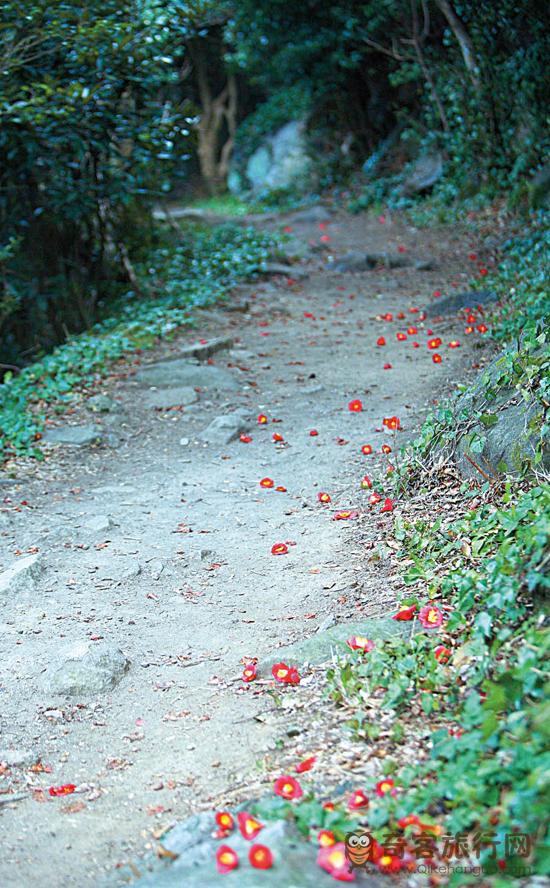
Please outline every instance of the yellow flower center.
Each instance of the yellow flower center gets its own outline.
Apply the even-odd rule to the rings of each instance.
[[[342,852],[338,850],[331,853],[329,857],[330,864],[336,868],[340,868],[344,866],[345,860],[345,856]]]
[[[380,858],[380,864],[383,866],[388,866],[390,865],[392,861],[392,857],[388,855],[385,855]]]

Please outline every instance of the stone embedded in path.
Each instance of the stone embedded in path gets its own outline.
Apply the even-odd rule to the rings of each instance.
[[[407,634],[410,630],[409,624],[395,621],[390,618],[369,618],[359,622],[341,623],[333,628],[318,632],[311,637],[277,649],[259,662],[258,673],[261,678],[270,676],[272,667],[275,663],[282,662],[300,667],[305,663],[320,664],[330,659],[333,649],[344,654],[348,649],[345,643],[348,638],[354,635],[367,637],[374,641],[379,639],[386,640]]]
[[[103,437],[103,431],[101,427],[95,424],[70,426],[68,425],[57,428],[53,428],[47,429],[44,433],[43,440],[49,444],[63,444],[73,446],[84,446],[96,443],[100,443]]]
[[[331,888],[335,883],[331,876],[316,865],[317,847],[314,843],[305,841],[288,821],[267,822],[256,840],[270,849],[273,856],[273,867],[266,870],[255,869],[248,863],[248,854],[251,844],[235,830],[226,841],[239,857],[240,864],[238,869],[222,875],[216,871],[215,856],[221,841],[213,838],[214,820],[212,813],[202,813],[179,823],[161,840],[164,848],[178,855],[177,859],[167,863],[151,861],[153,872],[134,883],[137,888],[219,888],[299,888]],[[368,883],[373,888],[382,885],[382,878],[369,877]],[[362,884],[363,874],[356,879],[355,884]]]
[[[475,308],[478,304],[483,306],[497,301],[498,297],[494,291],[488,290],[483,290],[477,291],[473,290],[454,294],[442,299],[438,299],[424,308],[427,316],[432,318],[446,314],[456,313],[465,308]]]
[[[28,749],[14,749],[0,748],[0,763],[3,763],[10,768],[18,768],[25,769],[30,767],[40,759],[40,755],[36,750]]]
[[[444,162],[442,153],[435,152],[430,154],[426,154],[418,158],[402,186],[403,193],[409,195],[420,193],[430,190],[441,178],[443,174]]]
[[[180,357],[185,358],[195,358],[200,361],[206,360],[216,353],[223,350],[228,350],[232,348],[234,344],[233,338],[229,337],[219,337],[211,339],[204,343],[198,343],[183,347],[179,352]]]
[[[136,382],[146,386],[173,388],[180,386],[201,387],[207,388],[236,390],[240,387],[236,378],[228,371],[218,367],[207,365],[203,365],[180,359],[175,359],[145,366],[136,373],[134,378]]]
[[[44,566],[38,554],[33,554],[19,558],[6,570],[0,573],[0,594],[13,594],[34,589],[36,581],[43,571]]]
[[[58,695],[85,697],[112,690],[122,678],[130,666],[130,662],[121,650],[114,645],[104,642],[83,641],[61,651],[55,658],[55,664],[47,670],[44,682],[46,692]]]
[[[317,205],[315,206],[301,210],[300,210],[289,215],[286,220],[288,223],[299,224],[315,224],[329,221],[332,215],[332,209]]]
[[[388,253],[366,253],[362,251],[351,251],[328,265],[328,269],[332,271],[343,272],[366,271],[381,266],[389,268],[405,267],[411,265],[411,260],[407,257],[391,255]]]
[[[86,406],[93,412],[102,413],[117,412],[120,408],[120,403],[107,395],[101,394],[97,394],[87,399]]]
[[[235,412],[216,417],[204,431],[199,434],[199,438],[207,443],[218,445],[225,445],[236,439],[250,427],[250,422],[240,411]]]
[[[97,515],[89,519],[85,524],[85,528],[93,533],[102,533],[106,532],[113,527],[113,523],[111,519],[108,515]]]
[[[272,262],[264,263],[261,269],[261,274],[272,275],[280,275],[296,279],[303,279],[309,277],[309,271],[297,266],[290,266]]]
[[[148,392],[144,397],[142,403],[147,407],[163,410],[178,406],[190,406],[198,400],[198,395],[194,388],[190,386],[182,386],[175,388],[166,388]]]

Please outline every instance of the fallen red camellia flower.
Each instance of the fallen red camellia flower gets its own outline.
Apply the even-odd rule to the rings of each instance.
[[[248,856],[251,866],[260,869],[268,869],[272,867],[273,863],[273,857],[270,849],[266,846],[259,844],[255,844],[250,848]]]
[[[216,863],[217,869],[220,874],[224,874],[238,867],[239,863],[239,860],[237,855],[233,849],[226,845],[220,845],[216,852]]]
[[[263,414],[259,414],[257,418],[257,422],[260,424],[267,424],[268,420],[267,416]]]
[[[359,650],[363,651],[367,653],[374,649],[375,646],[373,641],[365,637],[361,636],[352,636],[347,639],[346,643],[351,650]]]
[[[377,861],[377,866],[381,873],[391,874],[399,872],[406,864],[402,858],[396,855],[388,853],[384,851]]]
[[[272,435],[272,440],[275,442],[280,442],[284,441],[283,435],[279,434],[281,433],[274,432]]]
[[[396,615],[391,618],[398,621],[409,621],[413,619],[418,605],[414,604],[407,607],[401,608]]]
[[[274,486],[274,481],[270,478],[266,477],[266,478],[261,479],[259,483],[261,487],[266,488],[273,488]]]
[[[394,503],[390,498],[386,498],[384,503],[381,509],[381,512],[390,512],[394,510]]]
[[[388,794],[395,796],[396,794],[395,785],[393,779],[387,778],[382,780],[377,783],[375,789],[376,793],[379,797],[383,797]]]
[[[322,847],[329,847],[336,844],[336,839],[334,834],[331,830],[323,829],[318,832],[317,837],[318,844]]]
[[[471,261],[476,261],[477,259],[477,254],[473,252],[472,252],[468,254],[468,259]]]
[[[350,866],[346,857],[346,849],[344,843],[339,842],[332,845],[320,847],[317,856],[317,865],[331,875],[335,880],[345,882],[355,882],[355,875]]]
[[[406,334],[402,332],[398,332],[396,335],[397,340],[400,341],[405,341],[407,338],[407,334]]]
[[[232,831],[234,828],[235,824],[233,816],[228,811],[223,811],[221,812],[216,812],[215,817],[215,821],[218,826],[226,833]]]
[[[315,319],[315,318],[314,314],[308,311],[305,311],[303,314],[304,318]]]
[[[418,618],[421,624],[424,628],[431,629],[438,628],[444,623],[444,617],[442,611],[438,608],[432,605],[427,605],[419,611]]]
[[[329,494],[325,492],[319,492],[317,496],[319,502],[327,504],[331,502],[331,498]]]
[[[368,455],[372,454],[372,446],[368,444],[366,444],[361,447],[361,451],[364,455]]]
[[[400,430],[401,428],[400,419],[396,416],[391,417],[383,418],[383,426],[384,426],[391,430]]]
[[[386,345],[386,341],[384,337],[382,336],[380,336],[377,340],[376,345],[380,347]]]
[[[384,315],[383,316],[383,320],[390,322],[393,321],[393,314],[388,312]]]
[[[245,443],[249,443],[253,441],[252,437],[245,434],[241,434],[240,437],[240,442]]]
[[[287,492],[287,488],[281,485],[279,485],[274,489],[278,492]]]
[[[404,829],[408,826],[415,825],[420,825],[420,819],[417,815],[413,814],[409,814],[399,819],[397,823],[400,829]]]
[[[244,667],[242,677],[243,681],[250,682],[256,679],[257,675],[257,667],[255,663],[249,663]]]
[[[287,545],[283,543],[277,543],[272,546],[271,553],[274,555],[280,555],[287,554],[289,550]]]
[[[437,661],[443,664],[447,663],[451,655],[451,650],[446,647],[442,645],[437,645],[434,651],[434,655]]]
[[[413,348],[419,348],[420,346],[420,345],[417,341],[413,342]]]
[[[358,517],[358,513],[356,511],[344,510],[338,512],[333,516],[333,520],[337,521],[344,520],[349,520]]]
[[[382,444],[381,450],[384,454],[388,454],[392,452],[392,448],[388,444],[384,444],[383,446]]]
[[[479,324],[476,329],[477,329],[478,332],[483,334],[487,332],[488,332],[488,327],[484,324]]]
[[[432,350],[437,348],[441,345],[442,341],[441,338],[437,337],[435,338],[429,339],[427,343],[427,347]]]
[[[437,353],[436,353],[432,355],[432,359],[433,363],[438,364],[440,364],[442,361],[442,356]]]
[[[408,328],[407,333],[410,335],[414,335],[418,333],[418,329],[416,326],[412,326]]]
[[[383,365],[383,369],[386,370],[392,369],[392,364],[390,363],[386,363]]]
[[[318,436],[319,432],[315,429],[311,429],[313,430],[310,430],[309,435],[312,437]]]
[[[363,409],[363,405],[360,399],[353,399],[348,404],[348,410],[351,412],[361,412]]]
[[[250,840],[254,839],[265,826],[245,810],[237,814],[239,829],[243,838]]]
[[[312,756],[300,762],[300,763],[295,766],[295,771],[298,773],[303,773],[311,770],[317,760],[317,756]]]
[[[49,787],[48,792],[51,797],[55,797],[62,796],[74,793],[76,789],[76,785],[68,783],[63,785]]]
[[[361,481],[361,488],[365,489],[369,489],[372,488],[372,482],[366,474]]]
[[[272,674],[277,682],[287,684],[299,684],[300,680],[300,676],[295,667],[290,667],[282,662],[275,664],[272,668]]]
[[[487,269],[483,267],[479,269],[479,274],[482,276],[486,276],[488,273],[488,269]]]
[[[362,808],[368,807],[369,803],[369,799],[363,790],[357,790],[352,793],[347,806],[349,810],[356,810]]]
[[[376,505],[381,499],[382,498],[380,494],[379,494],[375,491],[373,491],[370,495],[368,499],[369,504],[374,505]]]
[[[460,342],[457,340],[452,340],[448,343],[448,347],[452,349],[454,349],[460,347]]]
[[[400,311],[396,316],[400,320],[405,318],[405,316],[404,312]]]
[[[288,775],[284,775],[275,780],[274,789],[275,794],[287,800],[299,799],[303,794],[303,791],[298,781],[293,777]]]

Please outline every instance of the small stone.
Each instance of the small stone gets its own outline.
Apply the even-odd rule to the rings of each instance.
[[[87,399],[86,406],[92,411],[102,413],[114,412],[120,409],[120,404],[109,396],[102,394],[97,394]]]
[[[28,768],[40,760],[40,755],[36,750],[26,749],[10,749],[0,748],[0,762],[5,764],[11,768]]]
[[[332,615],[330,615],[324,619],[319,626],[317,630],[318,632],[322,632],[331,628],[336,625],[336,618]]]
[[[210,444],[219,445],[224,445],[229,443],[237,438],[249,428],[250,423],[240,411],[235,412],[216,417],[204,431],[199,435],[200,439]]]
[[[21,557],[6,570],[0,573],[0,595],[8,593],[11,594],[34,589],[36,581],[44,570],[44,566],[38,554],[34,554]]]
[[[86,522],[85,528],[95,533],[104,533],[113,527],[113,523],[108,515],[99,515],[93,517]]]
[[[50,693],[78,697],[86,697],[111,690],[118,684],[129,668],[130,662],[121,650],[114,645],[105,642],[101,643],[84,641],[73,645],[57,654],[55,665],[47,670],[45,680],[45,690]]]
[[[167,410],[173,407],[177,407],[181,406],[185,407],[195,403],[198,399],[198,395],[194,388],[190,386],[181,386],[183,387],[160,389],[149,392],[144,396],[143,403],[146,407],[162,410]]]
[[[204,343],[196,343],[182,348],[179,353],[180,357],[185,358],[195,358],[201,361],[206,360],[219,351],[231,349],[235,343],[231,337],[219,337],[209,340]]]
[[[103,431],[100,426],[93,424],[78,426],[79,425],[70,426],[68,425],[56,428],[47,429],[44,433],[43,440],[49,444],[61,444],[73,446],[85,446],[100,443],[103,437]]]

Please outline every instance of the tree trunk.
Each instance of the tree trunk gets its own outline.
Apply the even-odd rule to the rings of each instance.
[[[459,45],[465,66],[476,90],[479,90],[480,85],[479,76],[479,68],[477,62],[477,58],[474,46],[469,34],[463,23],[457,15],[448,0],[435,0],[436,4],[445,17]]]

